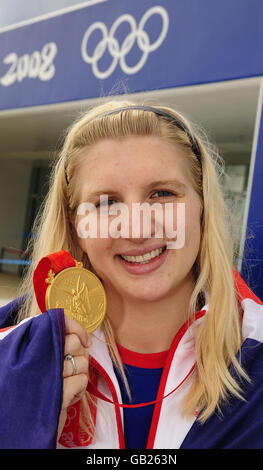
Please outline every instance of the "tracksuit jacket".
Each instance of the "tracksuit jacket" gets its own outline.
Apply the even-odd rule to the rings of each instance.
[[[92,411],[96,426],[96,434],[92,439],[79,427],[80,402],[68,408],[67,419],[59,441],[57,443],[57,429],[62,400],[65,329],[63,308],[50,309],[42,314],[24,320],[17,325],[13,325],[18,308],[24,297],[19,297],[0,309],[0,449],[53,449],[57,448],[120,449],[126,448],[123,430],[123,408],[117,405],[121,403],[121,393],[101,327],[91,334],[90,360],[91,367],[90,390],[94,390],[97,404]],[[242,383],[244,400],[231,396],[227,406],[222,408],[222,413],[215,413],[202,425],[198,419],[198,410],[189,418],[181,417],[182,402],[190,388],[196,373],[194,339],[195,325],[200,324],[209,312],[209,304],[197,313],[193,323],[183,325],[176,335],[170,348],[162,374],[148,438],[147,449],[263,449],[263,304],[250,290],[236,272],[235,277],[243,313],[242,318],[242,330],[244,341],[238,355],[251,381]],[[230,365],[231,374],[236,373]]]

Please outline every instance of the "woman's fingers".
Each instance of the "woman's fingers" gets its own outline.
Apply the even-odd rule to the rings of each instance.
[[[64,352],[65,356],[69,355],[72,356],[72,360],[64,360],[63,375],[64,378],[80,374],[84,374],[88,375],[88,369],[89,365],[88,358],[88,345],[89,339],[88,334],[84,328],[77,322],[65,314],[65,321],[66,331]]]
[[[67,315],[65,315],[65,321],[66,335],[68,335],[75,334],[79,339],[83,347],[88,347],[89,343],[89,339],[87,331],[76,321]]]
[[[69,359],[64,358],[63,375],[63,396],[58,428],[58,439],[64,427],[67,415],[67,408],[80,400],[83,396],[86,390],[88,382],[89,364],[88,355],[89,337],[87,331],[77,322],[65,314],[65,330],[66,330],[64,351],[65,357],[69,354]]]
[[[86,374],[88,377],[89,367],[89,362],[87,357],[82,355],[81,356],[77,356],[72,354],[73,357],[75,362],[75,372],[74,369],[74,365],[71,360],[64,360],[63,377],[64,378],[74,375],[81,374]]]
[[[67,334],[65,338],[65,342],[64,353],[65,355],[70,354],[73,356],[76,356],[85,355],[87,348],[84,347],[81,342],[79,336],[76,336],[78,335],[74,333],[72,334]]]
[[[83,373],[88,374],[88,350],[87,346],[88,342],[88,335],[82,326],[75,321],[69,317],[65,317],[66,327],[66,331],[64,352],[65,356],[69,355],[73,356],[73,360],[64,360],[63,378],[72,375]]]

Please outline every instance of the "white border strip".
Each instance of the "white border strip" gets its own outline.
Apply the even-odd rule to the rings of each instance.
[[[86,0],[85,2],[79,3],[75,5],[58,10],[39,16],[10,25],[0,28],[0,33],[6,32],[12,30],[25,26],[36,23],[42,21],[71,12],[77,10],[81,9],[94,5],[105,2],[107,2],[110,0]]]
[[[237,265],[238,270],[240,273],[242,266],[242,261],[244,252],[244,248],[247,230],[247,226],[249,210],[251,201],[251,197],[253,182],[256,157],[258,145],[259,132],[262,112],[263,102],[263,79],[261,79],[260,84],[258,99],[256,115],[255,122],[253,139],[250,165],[248,182],[247,189],[247,194],[243,220],[242,233],[239,252],[239,257]]]

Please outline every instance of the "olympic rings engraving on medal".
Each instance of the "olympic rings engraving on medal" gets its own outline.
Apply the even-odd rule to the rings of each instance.
[[[150,53],[158,49],[163,42],[167,34],[169,25],[169,17],[167,12],[162,6],[155,6],[146,11],[142,17],[137,27],[135,18],[129,14],[123,14],[115,20],[108,33],[106,25],[102,22],[95,22],[87,29],[83,37],[81,45],[81,54],[83,59],[86,63],[91,64],[92,70],[95,76],[99,79],[104,79],[109,77],[114,71],[118,63],[124,73],[131,75],[137,72],[143,67],[147,60]],[[152,44],[148,34],[144,29],[145,25],[152,16],[157,14],[161,17],[162,23],[161,32]],[[126,57],[136,43],[143,54],[136,65],[129,66],[126,61]],[[89,55],[87,51],[87,46],[91,36],[94,31],[99,31],[103,36],[94,49],[93,54]],[[128,23],[130,31],[120,45],[115,36],[117,29],[124,23]],[[98,62],[103,56],[107,49],[112,58],[110,65],[106,70],[102,71],[99,69]]]

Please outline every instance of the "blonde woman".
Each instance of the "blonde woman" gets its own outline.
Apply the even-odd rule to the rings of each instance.
[[[20,297],[0,310],[2,327],[0,349],[2,368],[0,385],[3,407],[0,419],[0,446],[24,448],[170,448],[263,448],[263,307],[233,268],[233,244],[228,226],[229,218],[222,196],[212,153],[183,116],[169,108],[125,102],[109,102],[85,114],[69,130],[62,150],[51,175],[50,189],[34,229],[35,236],[28,249],[32,251],[32,263],[23,282]],[[102,325],[89,335],[82,326],[65,315],[63,309],[49,309],[40,314],[33,287],[33,274],[40,260],[49,254],[66,252],[98,276],[104,287],[107,300],[107,311]],[[155,220],[151,218],[149,231],[145,236],[139,220],[139,236],[132,236],[133,204],[146,204],[152,207],[155,202],[163,209],[169,203],[176,228],[179,203],[185,207],[184,230],[184,244],[171,246],[171,238],[165,233],[157,239]],[[99,221],[101,207],[109,216],[109,222],[116,222],[117,212],[110,212],[110,208],[125,205],[128,211],[129,230],[116,237],[120,224],[115,224],[115,235],[91,237],[81,235],[79,228],[84,216],[78,208],[84,203],[93,204]]]

